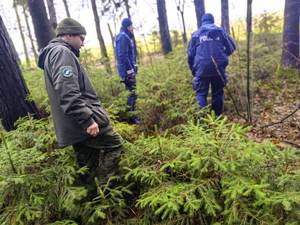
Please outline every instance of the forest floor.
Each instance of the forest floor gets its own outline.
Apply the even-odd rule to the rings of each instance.
[[[253,120],[253,127],[249,133],[249,137],[254,139],[259,142],[267,139],[270,140],[277,145],[281,147],[286,147],[290,146],[300,148],[300,91],[299,78],[295,78],[282,81],[275,79],[266,81],[259,88],[255,96],[253,96]]]

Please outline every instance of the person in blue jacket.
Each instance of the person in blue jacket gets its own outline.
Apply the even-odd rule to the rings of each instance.
[[[137,64],[136,59],[137,53],[134,36],[133,32],[133,28],[131,19],[126,18],[122,20],[122,25],[119,33],[116,37],[115,44],[115,48],[117,63],[117,67],[119,75],[126,88],[130,93],[127,100],[128,112],[134,112],[135,110],[136,101],[137,97],[136,92],[136,86]],[[129,117],[129,122],[135,124],[139,123],[138,117],[134,116]]]
[[[196,98],[200,108],[207,106],[207,97],[210,85],[211,85],[212,95],[212,108],[216,115],[218,116],[222,114],[224,105],[224,88],[227,82],[227,79],[225,71],[228,64],[228,57],[235,51],[236,47],[232,38],[221,28],[214,24],[214,18],[212,14],[207,13],[202,16],[202,25],[198,30],[194,32],[188,46],[188,64],[193,76],[193,88],[196,94]]]

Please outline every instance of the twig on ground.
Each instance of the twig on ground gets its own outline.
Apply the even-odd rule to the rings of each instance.
[[[300,103],[297,108],[292,112],[280,120],[276,122],[269,124],[259,127],[257,128],[261,129],[275,125],[282,123],[287,119],[296,113],[300,108]]]
[[[300,149],[300,144],[298,144],[294,142],[288,140],[284,140],[282,141],[290,145],[291,145]]]

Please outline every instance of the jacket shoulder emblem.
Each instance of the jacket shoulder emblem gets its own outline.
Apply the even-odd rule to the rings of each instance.
[[[60,68],[60,74],[64,76],[64,77],[68,77],[67,78],[72,76],[73,74],[73,68],[70,66],[63,66],[61,67]]]

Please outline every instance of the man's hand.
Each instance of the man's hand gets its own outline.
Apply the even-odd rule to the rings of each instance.
[[[95,122],[87,128],[86,132],[92,136],[94,137],[98,135],[100,130],[99,131],[99,127],[97,123]]]

